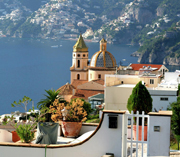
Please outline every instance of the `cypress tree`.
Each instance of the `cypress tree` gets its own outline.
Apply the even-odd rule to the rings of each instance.
[[[129,98],[128,100],[127,107],[130,113],[132,110],[135,114],[138,110],[141,115],[142,111],[144,111],[146,115],[147,113],[152,111],[152,100],[151,96],[148,91],[146,87],[142,84],[142,81],[140,81],[140,82],[136,84],[136,85],[133,89],[132,93]]]

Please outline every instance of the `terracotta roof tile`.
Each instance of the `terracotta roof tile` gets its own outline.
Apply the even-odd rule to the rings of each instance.
[[[151,68],[159,68],[156,70],[159,70],[162,66],[163,65],[153,64],[132,64],[129,66],[133,68],[131,69],[137,71],[142,68],[144,67],[142,66],[147,66],[145,67],[151,66]]]
[[[73,89],[74,89],[76,88],[72,85],[68,83],[66,83],[66,84],[62,86],[58,89],[57,88],[57,92],[59,90],[60,91],[59,95],[72,95],[73,93]]]
[[[71,85],[76,88],[77,88],[77,86],[81,85],[88,82],[87,80],[76,80],[74,79]]]
[[[100,90],[99,91],[95,90],[85,90],[77,89],[75,95],[71,97],[71,99],[78,98],[82,98],[86,100],[88,100],[88,97],[95,95],[99,93],[104,94],[104,91]]]

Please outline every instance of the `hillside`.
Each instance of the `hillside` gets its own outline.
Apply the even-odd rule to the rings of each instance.
[[[136,44],[142,46],[138,51],[140,55],[139,62],[146,63],[174,64],[179,65],[178,59],[174,60],[173,56],[177,57],[180,51],[173,51],[179,46],[177,37],[179,33],[180,9],[180,0],[158,0],[154,1],[150,0],[98,0],[41,0],[0,0],[0,37],[2,36],[24,38],[64,39],[77,38],[77,35],[81,32],[84,38],[97,42],[104,36],[109,43],[118,44]],[[161,46],[161,50],[159,45],[165,45],[166,46]],[[175,41],[172,44],[171,41]]]

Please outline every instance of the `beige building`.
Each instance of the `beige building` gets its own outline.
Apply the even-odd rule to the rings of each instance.
[[[127,105],[128,99],[131,94],[133,89],[138,82],[141,81],[145,84],[153,100],[153,110],[166,110],[170,103],[171,103],[177,100],[177,89],[165,88],[163,88],[157,87],[161,80],[161,77],[158,75],[149,74],[149,76],[144,76],[138,75],[140,76],[124,75],[106,75],[105,82],[106,87],[105,88],[105,109],[110,110],[127,110]]]
[[[107,41],[103,38],[100,42],[100,50],[93,55],[90,62],[90,65],[88,65],[88,48],[85,43],[81,34],[80,35],[80,36],[73,48],[72,61],[72,66],[70,67],[71,75],[71,82],[72,84],[73,80],[85,80],[90,81],[100,79],[105,79],[105,74],[114,74],[116,71],[116,61],[114,57],[111,53],[106,50],[107,45]]]
[[[116,61],[114,57],[111,53],[106,50],[107,45],[107,41],[103,38],[100,42],[100,50],[93,55],[89,64],[88,59],[88,54],[89,56],[88,48],[85,43],[81,34],[80,34],[79,38],[75,45],[73,46],[72,61],[72,66],[70,67],[71,77],[71,84],[67,84],[59,88],[60,92],[61,91],[59,95],[61,95],[65,100],[69,101],[73,98],[78,98],[76,97],[82,98],[88,101],[88,97],[99,94],[104,94],[104,84],[105,74],[114,74],[116,71]]]
[[[161,77],[160,75],[150,74],[147,75],[106,75],[105,84],[107,86],[117,85],[124,84],[136,84],[140,81],[144,82],[145,86],[148,87],[152,87],[150,88],[157,87],[159,83],[160,83],[162,78]]]
[[[132,65],[132,63],[127,66],[128,67],[123,66],[119,66],[118,70],[118,74],[123,74],[138,75],[147,74],[149,73],[157,75],[161,75],[161,77],[164,77],[165,72],[166,72],[170,71],[163,65],[159,64],[135,64],[133,63]]]
[[[74,79],[81,80],[88,80],[88,48],[85,43],[82,37],[82,36],[81,34],[78,40],[74,46],[73,48],[72,59],[72,66],[70,67],[71,75],[71,83],[72,83]]]

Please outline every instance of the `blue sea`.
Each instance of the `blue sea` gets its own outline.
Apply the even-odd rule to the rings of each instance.
[[[72,57],[73,45],[77,42],[75,41],[61,40],[57,41],[51,40],[29,39],[3,38],[0,38],[0,115],[13,112],[17,110],[22,111],[24,110],[21,108],[12,108],[11,105],[14,101],[18,101],[25,96],[30,97],[34,102],[35,108],[37,103],[44,98],[45,90],[53,89],[57,89],[66,83],[70,81],[70,67],[72,63]],[[139,48],[137,46],[123,45],[115,45],[107,44],[107,50],[113,54],[116,60],[117,64],[121,61],[123,64],[136,63],[138,58],[129,56]],[[95,43],[85,42],[89,49],[89,57],[91,58],[93,54],[99,50],[99,43]],[[175,67],[171,66],[171,70],[173,71]],[[29,108],[31,108],[33,104],[29,104]],[[126,59],[126,61],[123,60]]]

